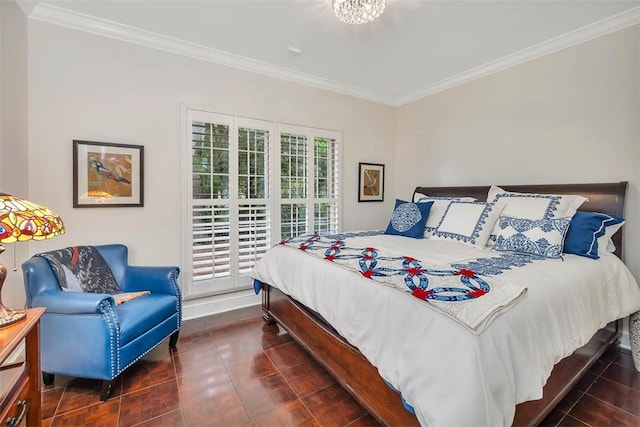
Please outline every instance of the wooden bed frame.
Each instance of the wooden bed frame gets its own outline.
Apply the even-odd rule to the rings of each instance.
[[[373,416],[383,424],[393,426],[415,426],[419,424],[416,417],[404,407],[400,398],[380,377],[377,370],[359,351],[340,336],[315,313],[272,286],[264,284],[262,296],[263,316],[267,322],[278,322],[304,348]],[[543,390],[543,399],[525,402],[516,406],[516,412],[513,425],[536,425],[542,421],[604,352],[612,344],[618,341],[622,327],[622,320],[618,319],[597,332],[587,344],[556,364]],[[574,194],[586,196],[590,200],[581,206],[579,210],[605,212],[623,216],[624,200],[627,182],[618,183],[551,185],[508,185],[500,187],[508,191],[554,194]],[[470,187],[417,187],[414,191],[431,196],[470,196],[482,201],[486,198],[490,186],[474,186]],[[622,259],[622,233],[618,232],[613,238],[616,248],[616,255]]]

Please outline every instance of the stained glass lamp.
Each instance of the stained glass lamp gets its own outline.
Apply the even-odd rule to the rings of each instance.
[[[0,254],[5,250],[2,244],[31,240],[45,240],[65,233],[65,227],[60,217],[48,208],[4,193],[0,193]],[[24,318],[26,314],[26,310],[9,309],[2,304],[1,292],[7,273],[6,267],[0,263],[0,328],[4,327]]]

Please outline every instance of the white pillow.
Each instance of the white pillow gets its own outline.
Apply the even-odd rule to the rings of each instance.
[[[598,253],[601,255],[607,253],[611,253],[615,252],[616,248],[612,240],[612,236],[624,225],[625,221],[609,226],[605,228],[605,233],[603,236],[599,237],[597,241],[598,245]]]
[[[442,219],[449,204],[453,201],[458,201],[473,202],[477,199],[470,197],[447,197],[429,196],[419,193],[414,193],[414,203],[429,202],[433,202],[426,224],[424,237],[429,238],[437,227]]]
[[[446,240],[460,243],[480,248],[484,248],[491,232],[500,214],[500,207],[491,203],[477,202],[451,201],[446,209],[445,213],[436,229],[434,230],[431,238],[439,240]]]
[[[566,217],[572,217],[580,206],[589,199],[582,196],[576,195],[563,195],[509,192],[497,186],[491,186],[488,194],[487,201],[502,207],[501,214],[507,216],[532,220],[557,218]],[[493,246],[498,230],[496,225],[491,233],[490,239],[487,246]]]

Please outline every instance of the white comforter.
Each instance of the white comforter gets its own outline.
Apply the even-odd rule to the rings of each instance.
[[[478,335],[419,300],[392,287],[377,285],[355,273],[298,250],[283,246],[275,246],[257,264],[251,276],[276,287],[322,315],[344,337],[361,351],[387,381],[400,391],[407,402],[412,405],[421,424],[432,427],[511,425],[517,403],[541,398],[543,387],[555,363],[586,343],[596,331],[615,319],[625,317],[640,309],[640,288],[626,266],[611,253],[595,260],[567,254],[563,260],[543,260],[503,273],[500,277],[528,288],[526,297],[494,320],[487,330]],[[487,251],[449,242],[381,235],[355,238],[348,243],[361,247],[371,246],[437,264],[461,262],[487,255]]]

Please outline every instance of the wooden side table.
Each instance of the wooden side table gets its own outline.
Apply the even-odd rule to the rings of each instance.
[[[0,329],[0,373],[4,381],[0,381],[0,425],[12,427],[23,424],[26,419],[26,426],[41,426],[41,402],[39,321],[46,308],[40,308],[27,309],[27,318],[12,325]],[[24,339],[25,343],[25,361],[8,364],[4,363]]]

